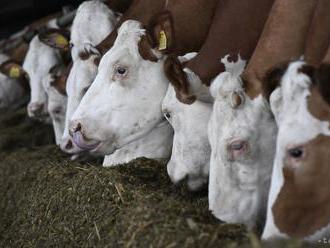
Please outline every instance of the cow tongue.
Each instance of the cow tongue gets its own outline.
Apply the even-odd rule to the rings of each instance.
[[[90,151],[91,150],[95,149],[100,143],[101,142],[99,142],[92,144],[87,144],[86,145],[85,140],[81,132],[75,132],[73,135],[73,140],[76,145],[81,149]]]

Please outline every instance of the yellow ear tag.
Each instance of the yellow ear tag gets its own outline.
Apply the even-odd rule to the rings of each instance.
[[[161,30],[163,31],[160,31],[159,36],[159,47],[158,49],[159,51],[167,49],[167,39],[165,31]]]
[[[67,47],[69,43],[68,41],[64,36],[60,35],[56,35],[55,42],[58,47],[62,47],[63,48]]]
[[[19,78],[20,76],[20,71],[19,67],[15,66],[13,66],[12,68],[11,66],[9,73],[9,77],[14,78]]]

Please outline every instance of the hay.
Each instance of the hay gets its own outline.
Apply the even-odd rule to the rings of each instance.
[[[142,158],[125,165],[114,168],[103,168],[98,161],[71,161],[56,147],[52,145],[45,145],[37,148],[32,146],[25,148],[17,147],[9,153],[5,151],[0,152],[0,247],[136,247],[261,247],[260,243],[254,234],[246,232],[244,226],[224,224],[217,220],[209,213],[207,203],[207,195],[203,193],[193,194],[187,191],[185,187],[173,186],[167,176],[165,164]],[[299,241],[282,242],[280,247],[302,247]],[[0,138],[5,134],[0,128]],[[8,136],[7,139],[16,139]],[[17,126],[21,125],[18,120]]]

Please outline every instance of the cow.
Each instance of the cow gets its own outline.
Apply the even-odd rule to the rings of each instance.
[[[271,187],[269,196],[267,220],[262,239],[276,238],[294,238],[317,242],[324,239],[328,240],[330,233],[329,212],[329,171],[328,164],[330,160],[328,153],[330,131],[329,127],[330,117],[330,96],[329,92],[330,72],[330,60],[325,60],[323,64],[318,68],[312,66],[303,61],[296,61],[274,69],[269,75],[269,79],[279,86],[270,96],[271,107],[276,119],[279,128]]]
[[[28,116],[44,120],[48,115],[47,108],[47,96],[43,86],[43,81],[52,67],[57,65],[66,63],[65,57],[69,47],[68,39],[70,34],[66,30],[60,29],[55,29],[46,29],[42,31],[32,39],[29,45],[29,49],[26,55],[23,65],[24,70],[26,71],[29,77],[31,90],[31,97],[30,102],[28,105]]]
[[[82,152],[82,150],[73,143],[70,137],[68,127],[69,121],[80,102],[83,96],[91,84],[95,77],[97,72],[97,68],[100,58],[100,52],[94,47],[98,44],[112,31],[117,21],[115,14],[106,5],[99,1],[86,1],[79,6],[71,28],[71,38],[70,42],[71,50],[71,55],[73,64],[68,76],[66,84],[67,100],[67,105],[65,121],[65,127],[60,147],[65,153],[74,154]],[[96,16],[95,13],[99,13]]]
[[[298,0],[276,0],[273,5],[256,47],[249,61],[245,70],[240,72],[235,69],[235,73],[227,72],[221,73],[212,83],[210,91],[215,100],[209,126],[208,133],[212,150],[210,168],[209,198],[210,208],[219,219],[233,223],[243,223],[249,228],[259,232],[263,226],[266,213],[267,200],[272,167],[275,151],[275,142],[277,130],[276,124],[268,104],[263,95],[262,87],[270,83],[263,80],[267,71],[275,65],[284,61],[297,58],[303,55],[306,37],[316,5],[316,1],[307,1],[303,3]],[[230,67],[238,66],[242,62],[239,56],[237,63],[223,59]]]
[[[134,20],[129,20],[123,23],[118,32],[117,38],[112,48],[102,57],[99,67],[99,72],[92,85],[86,94],[72,118],[70,131],[75,140],[93,153],[106,154],[111,154],[117,149],[122,147],[143,137],[159,125],[165,121],[161,111],[161,103],[168,87],[168,83],[163,70],[164,60],[169,53],[176,53],[189,52],[189,49],[196,49],[202,45],[206,35],[205,31],[210,24],[214,10],[210,10],[212,6],[208,6],[196,20],[196,26],[191,30],[188,36],[184,31],[191,25],[186,21],[200,9],[201,3],[180,1],[176,3],[169,1],[167,6],[172,8],[181,6],[173,12],[168,10],[156,15],[150,22],[145,30],[142,23]],[[110,99],[93,113],[89,111],[94,105],[98,105],[102,99]],[[97,124],[98,131],[94,130],[95,126],[90,121],[95,118],[99,120]],[[216,1],[208,1],[214,5]],[[191,35],[195,35],[195,39],[191,39]],[[100,92],[102,88],[107,89]],[[189,7],[190,11],[185,7]],[[185,46],[182,44],[190,44]]]
[[[225,70],[224,66],[221,62],[221,58],[227,56],[234,60],[240,53],[246,60],[250,57],[255,47],[273,2],[274,1],[257,1],[253,4],[239,1],[220,1],[217,6],[211,27],[207,38],[198,55],[188,61],[181,62],[172,56],[167,59],[165,63],[165,71],[167,76],[176,90],[176,95],[181,102],[192,104],[191,107],[185,106],[174,99],[172,87],[170,87],[163,103],[163,109],[168,110],[166,106],[170,105],[170,120],[175,132],[171,160],[168,164],[168,171],[172,181],[176,182],[188,176],[206,182],[205,178],[208,174],[211,148],[208,143],[207,126],[210,116],[210,110],[213,104],[208,104],[209,101],[202,98],[189,95],[189,87],[195,82],[200,82],[199,84],[209,85],[212,79]],[[209,95],[207,87],[199,87],[204,95]],[[255,10],[254,5],[259,5],[259,15],[255,15]],[[195,128],[193,135],[188,135],[192,126]],[[251,30],[247,36],[245,30],[248,26]],[[187,150],[189,150],[195,149],[195,151],[188,155]],[[232,30],[238,30],[233,37]],[[204,118],[193,118],[195,116]],[[205,109],[205,113],[200,112]],[[200,178],[196,176],[200,173]],[[228,37],[226,40],[222,37]]]
[[[43,80],[43,87],[47,95],[47,104],[48,112],[52,120],[53,129],[54,129],[56,145],[60,145],[62,138],[64,130],[65,121],[65,117],[67,102],[66,85],[67,75],[67,71],[71,69],[66,67],[62,64],[51,67],[48,74]]]
[[[286,238],[290,237],[312,241],[323,242],[323,238],[328,239],[330,233],[327,200],[327,164],[329,160],[327,154],[326,149],[330,133],[329,126],[329,93],[328,86],[330,78],[330,52],[329,15],[330,5],[328,1],[318,1],[306,46],[304,59],[285,63],[274,68],[267,74],[267,81],[272,82],[270,88],[265,88],[265,95],[269,101],[278,126],[275,157],[268,203],[266,225],[262,237],[263,239],[278,238]],[[328,43],[328,49],[324,48]]]
[[[0,108],[10,109],[14,109],[19,106],[25,102],[25,97],[29,89],[29,87],[27,79],[26,74],[22,68],[18,63],[11,60],[8,56],[4,54],[0,54]]]
[[[211,149],[209,145],[207,134],[207,126],[212,110],[212,104],[197,100],[193,104],[189,105],[181,103],[176,97],[175,91],[172,85],[169,85],[165,96],[162,103],[162,111],[164,116],[172,126],[174,131],[172,152],[170,160],[167,165],[167,172],[172,182],[176,184],[187,178],[187,185],[190,190],[195,191],[200,189],[207,184],[209,175],[209,164]],[[195,57],[197,53],[191,53],[179,58],[180,63],[184,63]]]

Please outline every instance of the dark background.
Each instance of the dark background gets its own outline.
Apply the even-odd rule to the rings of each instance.
[[[0,39],[5,38],[18,31],[28,24],[37,19],[45,16],[49,14],[54,13],[61,10],[64,5],[78,6],[84,0],[0,0]]]

